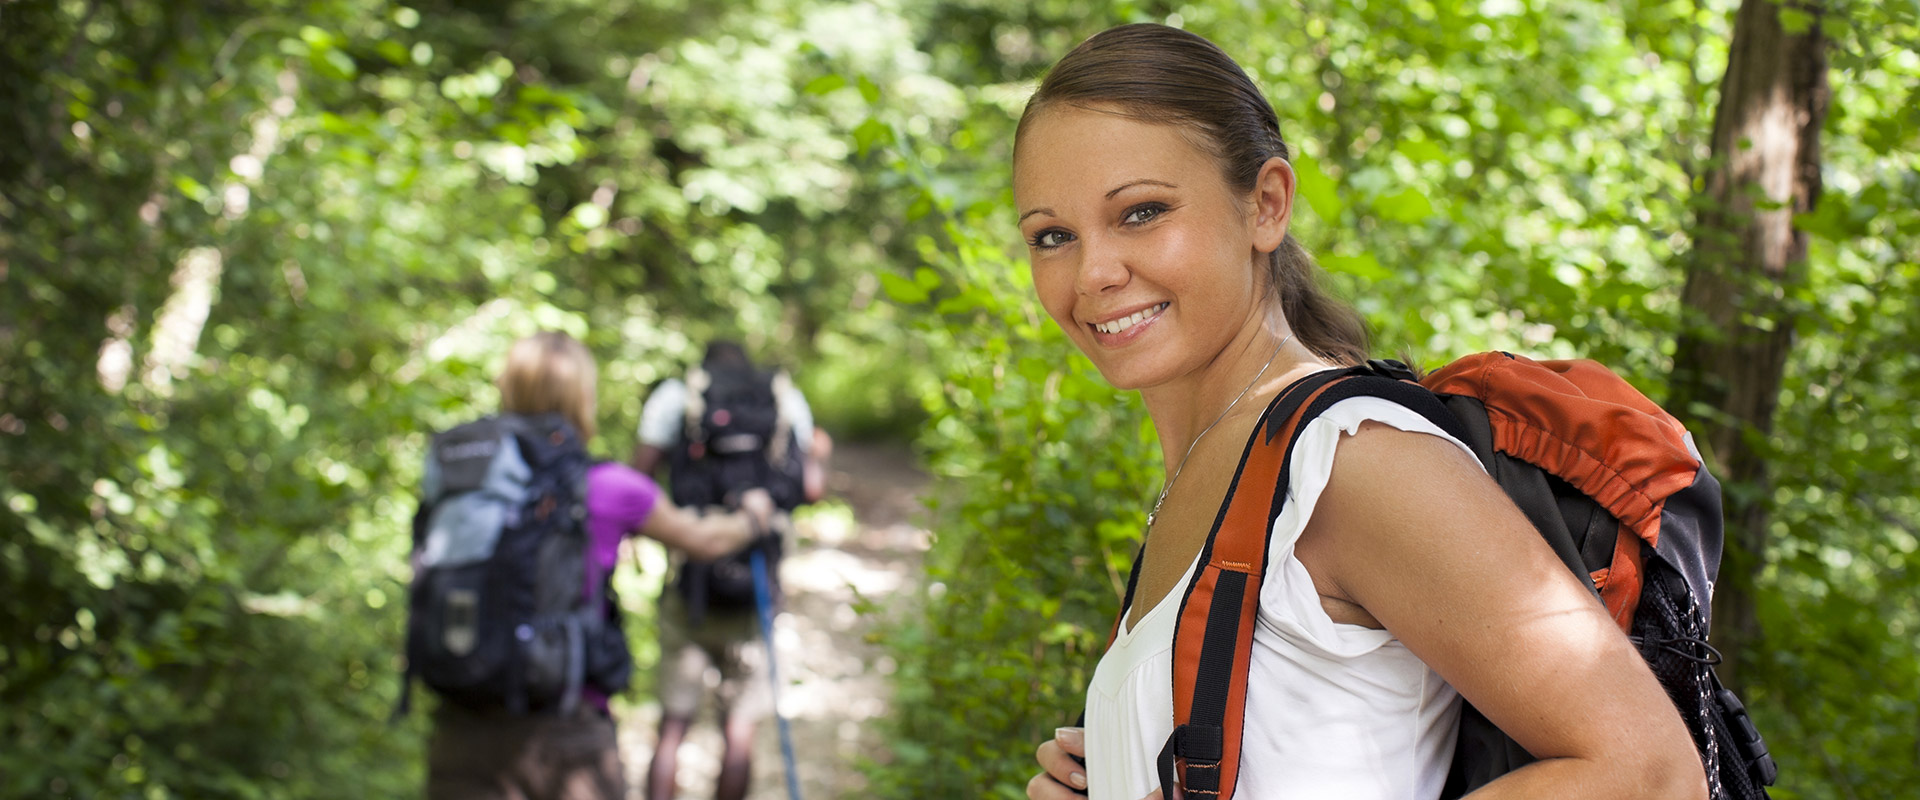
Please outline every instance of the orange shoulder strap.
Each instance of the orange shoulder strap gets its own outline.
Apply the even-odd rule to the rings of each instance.
[[[1366,366],[1315,373],[1286,388],[1269,406],[1247,442],[1234,478],[1199,557],[1200,566],[1183,596],[1173,642],[1173,695],[1176,727],[1160,753],[1158,766],[1162,787],[1179,784],[1190,797],[1230,798],[1237,782],[1252,637],[1257,617],[1261,584],[1266,574],[1272,526],[1287,499],[1292,447],[1303,427],[1339,400],[1361,395],[1380,396],[1411,407],[1451,432],[1458,426],[1431,393],[1415,385],[1375,376]]]

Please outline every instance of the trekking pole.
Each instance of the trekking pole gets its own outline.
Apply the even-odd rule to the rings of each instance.
[[[765,643],[773,709],[776,720],[784,758],[786,783],[790,800],[801,800],[796,764],[788,721],[778,708],[779,688],[776,653],[772,624],[773,618],[772,600],[764,550],[757,548],[750,554],[758,615]]]

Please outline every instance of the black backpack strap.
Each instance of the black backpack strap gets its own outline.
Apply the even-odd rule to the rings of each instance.
[[[402,650],[408,655],[401,677],[401,687],[393,710],[389,719],[390,723],[396,724],[410,713],[414,679],[417,675],[411,654],[415,652],[413,624],[409,621]],[[423,498],[412,520],[412,535],[413,545],[410,553],[417,554],[424,545],[433,504]],[[415,612],[412,599],[414,592],[409,588],[409,618]]]
[[[1432,391],[1412,381],[1412,373],[1398,362],[1376,360],[1365,366],[1340,371],[1339,377],[1350,377],[1356,380],[1343,380],[1325,394],[1314,399],[1314,417],[1335,403],[1356,397],[1367,396],[1388,400],[1418,414],[1449,435],[1462,441],[1468,440],[1467,431]],[[1285,419],[1276,415],[1267,420],[1269,438],[1275,436]]]
[[[415,672],[410,658],[408,665],[403,671],[400,691],[393,710],[389,716],[389,725],[397,725],[410,713]]]
[[[587,648],[589,639],[598,636],[608,612],[604,605],[603,592],[607,579],[595,561],[592,535],[587,524],[587,505],[588,475],[594,463],[582,456],[569,465],[575,470],[569,481],[572,495],[570,505],[566,512],[571,518],[568,529],[578,536],[585,577],[580,603],[568,617],[567,624],[568,649],[565,685],[560,702],[561,716],[571,716],[577,707],[587,678],[588,665]]]
[[[573,528],[581,538],[583,559],[586,575],[585,592],[582,606],[597,613],[591,619],[602,618],[603,590],[606,586],[611,570],[604,575],[593,558],[593,546],[592,535],[588,525],[587,495],[589,474],[597,462],[582,459],[577,465],[577,470],[572,477],[572,502],[568,512],[573,520]]]
[[[561,717],[571,717],[578,706],[584,684],[586,664],[586,631],[582,612],[566,615],[563,625],[566,638],[566,673],[558,710]]]
[[[1107,647],[1110,648],[1119,635],[1120,629],[1131,608],[1140,575],[1145,554],[1145,544],[1144,539],[1136,552],[1130,571],[1119,613],[1116,617],[1112,626]],[[1083,711],[1081,724],[1085,724]]]

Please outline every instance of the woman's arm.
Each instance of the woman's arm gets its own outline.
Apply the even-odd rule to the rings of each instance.
[[[1369,422],[1337,449],[1332,476],[1296,549],[1335,619],[1385,627],[1513,739],[1540,759],[1472,793],[1476,800],[1503,798],[1707,798],[1704,769],[1677,711],[1635,649],[1578,579],[1562,565],[1523,515],[1467,453],[1442,439]]]
[[[640,532],[672,547],[683,550],[696,559],[708,560],[722,557],[743,547],[759,533],[766,531],[775,506],[765,491],[757,489],[742,494],[741,511],[719,514],[698,515],[673,504],[666,497],[660,497],[640,528]]]

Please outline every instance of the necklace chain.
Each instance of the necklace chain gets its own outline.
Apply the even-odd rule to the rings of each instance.
[[[1287,336],[1281,340],[1260,370],[1218,416],[1196,436],[1178,464],[1171,477],[1167,480],[1147,517],[1147,528],[1151,530],[1161,506],[1169,492],[1182,473],[1188,459],[1201,439],[1223,420],[1260,379],[1271,365],[1280,351],[1293,337],[1294,333],[1290,332]]]

